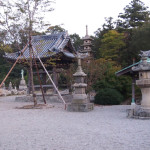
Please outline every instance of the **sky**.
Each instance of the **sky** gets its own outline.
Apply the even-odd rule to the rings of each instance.
[[[88,25],[88,31],[89,35],[94,35],[94,32],[99,28],[105,23],[105,17],[113,17],[115,22],[118,17],[119,13],[123,13],[124,12],[123,8],[131,2],[131,0],[56,0],[55,4],[53,4],[54,10],[48,15],[48,19],[50,20],[51,25],[60,25],[67,30],[69,34],[73,34],[76,33],[80,35],[80,37],[81,37],[85,36],[86,30],[86,25]],[[150,7],[150,0],[141,0],[145,5],[146,6]]]

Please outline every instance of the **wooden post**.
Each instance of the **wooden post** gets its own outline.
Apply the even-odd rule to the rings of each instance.
[[[53,80],[56,86],[57,88],[58,86],[58,80],[56,71],[56,67],[53,67]],[[54,90],[53,94],[56,94],[57,92],[55,88],[53,88],[53,92]]]
[[[28,84],[27,94],[31,94],[32,89],[31,88],[31,75],[29,67],[27,70],[28,72],[28,82],[27,86]]]
[[[43,85],[44,85],[48,84],[46,82],[46,73],[43,73],[42,75]],[[47,89],[45,87],[44,89],[44,93],[46,93]],[[43,71],[44,71],[44,70],[43,69]]]
[[[132,76],[132,100],[131,104],[135,104],[135,78],[136,77]]]
[[[37,54],[36,55],[40,62],[47,75],[52,83],[58,94],[60,98],[63,102],[65,105],[65,110],[66,108],[66,103],[62,96],[61,95],[61,94],[56,86],[48,72],[40,58]]]

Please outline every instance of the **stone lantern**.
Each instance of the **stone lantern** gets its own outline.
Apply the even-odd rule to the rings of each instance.
[[[141,60],[138,66],[133,67],[132,70],[134,71],[138,71],[139,73],[139,80],[136,80],[136,84],[139,88],[140,87],[142,95],[141,105],[140,107],[138,106],[135,108],[133,116],[140,118],[150,118],[150,59],[149,57],[150,51],[140,51],[143,53],[139,56],[141,56]]]
[[[88,101],[87,94],[86,95],[85,90],[87,86],[87,84],[85,82],[85,77],[87,76],[83,71],[81,65],[81,57],[78,53],[78,67],[76,73],[73,74],[75,81],[74,86],[73,84],[74,90],[72,103],[67,105],[67,110],[69,111],[84,112],[93,110],[94,106],[94,104],[93,104]]]
[[[26,91],[27,90],[27,86],[24,78],[24,72],[22,68],[21,73],[21,79],[19,87],[20,92],[21,90],[25,90]]]

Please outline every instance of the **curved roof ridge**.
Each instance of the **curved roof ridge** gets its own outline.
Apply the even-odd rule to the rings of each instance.
[[[62,51],[63,51],[64,47],[68,45],[67,44],[70,40],[71,46],[70,44],[72,52],[70,50],[70,53],[74,53],[75,51],[75,50],[71,42],[71,40],[67,32],[61,32],[57,34],[46,35],[42,35],[32,36],[31,42],[33,47],[37,52],[39,56],[39,57],[43,58],[45,57],[49,57]],[[18,55],[22,52],[22,50],[15,53],[8,53],[4,55],[4,57],[10,59],[14,60],[17,59]],[[22,57],[21,58],[22,60],[25,56],[26,59],[29,59],[30,56],[29,47],[27,47],[24,52]]]

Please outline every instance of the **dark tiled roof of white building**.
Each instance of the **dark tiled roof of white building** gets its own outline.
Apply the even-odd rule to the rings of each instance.
[[[50,57],[54,55],[59,53],[63,53],[66,57],[75,58],[74,52],[75,54],[76,52],[71,42],[71,40],[67,33],[66,32],[62,32],[57,34],[46,35],[32,36],[32,40],[31,41],[32,45],[35,55],[35,57],[37,57],[36,54],[41,58],[45,58]],[[4,57],[8,59],[16,60],[17,58],[23,50],[21,50],[21,51],[13,53],[5,53]],[[23,54],[23,56],[21,56],[21,60],[22,59],[24,58],[29,59],[30,55],[29,50],[29,45],[25,50]],[[71,48],[71,51],[65,51],[65,49],[63,49],[67,46],[68,42]]]

